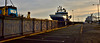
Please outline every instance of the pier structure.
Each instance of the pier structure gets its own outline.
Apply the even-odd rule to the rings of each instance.
[[[47,19],[42,19],[30,18],[26,18],[22,16],[20,17],[11,17],[1,16],[0,19],[0,37],[1,41],[2,39],[14,37],[19,36],[30,34],[44,31],[51,30],[56,28],[65,26],[65,21],[49,20]]]
[[[26,35],[18,37],[6,39],[5,40],[1,40],[0,42],[11,43],[23,43],[21,42],[26,43],[99,43],[100,41],[100,37],[99,39],[100,33],[100,27],[99,29],[100,26],[97,24],[93,23],[93,25],[86,23],[88,24],[78,24],[66,26],[54,29],[48,30],[50,31],[41,32],[37,33],[39,32],[35,33]]]

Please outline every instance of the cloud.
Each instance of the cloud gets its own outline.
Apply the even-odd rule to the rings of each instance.
[[[81,20],[84,21],[85,20],[85,16],[88,16],[90,13],[97,13],[97,9],[96,6],[92,6],[92,4],[98,4],[98,0],[12,0],[12,1],[17,8],[18,8],[18,12],[26,16],[28,11],[32,12],[31,13],[31,17],[40,18],[46,18],[50,19],[49,15],[52,14],[54,14],[58,6],[60,5],[66,8],[70,16],[71,14],[72,16],[72,10],[74,10],[74,13],[76,17],[75,18],[77,21],[77,16],[81,16],[79,17],[84,19]],[[4,5],[4,0],[0,0],[0,5]],[[8,0],[8,4],[11,4],[9,0]],[[94,14],[96,15],[98,14]]]
[[[48,9],[44,9],[34,10],[30,11],[32,12],[32,16],[31,14],[32,17],[41,18],[45,18],[45,19],[49,18],[49,15],[53,13],[54,12],[52,12],[54,8],[50,8]]]

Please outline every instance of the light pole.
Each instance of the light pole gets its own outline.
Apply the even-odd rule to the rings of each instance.
[[[78,17],[78,21],[79,23],[79,19]]]
[[[73,11],[75,10],[72,10],[73,18],[73,23],[74,21],[74,12]]]
[[[99,0],[99,4],[94,4],[92,5],[97,5],[98,17],[98,22],[99,20],[99,10],[100,0]]]
[[[99,4],[94,4],[92,5],[97,5],[98,17],[98,22],[99,20]]]
[[[98,10],[98,22],[99,20],[99,4],[97,4]]]

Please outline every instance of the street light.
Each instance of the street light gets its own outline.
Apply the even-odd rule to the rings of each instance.
[[[97,5],[98,17],[98,22],[99,20],[99,4],[94,4],[92,5]]]
[[[78,21],[79,23],[79,19],[78,17]]]
[[[98,15],[98,22],[99,20],[99,8],[100,0],[99,0],[99,4],[94,4],[92,5],[97,5]]]
[[[74,21],[74,15],[73,11],[75,10],[72,10],[73,16],[73,23]]]

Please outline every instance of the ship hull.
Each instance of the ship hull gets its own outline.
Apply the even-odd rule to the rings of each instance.
[[[67,19],[60,15],[50,15],[51,19],[53,20],[64,21]]]

